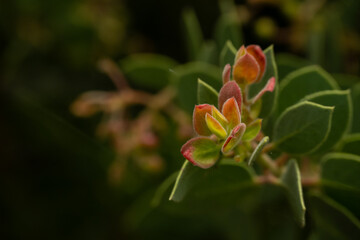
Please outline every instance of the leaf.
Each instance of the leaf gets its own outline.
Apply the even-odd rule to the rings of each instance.
[[[236,61],[233,68],[233,78],[239,85],[246,84],[250,84],[256,82],[261,72],[260,71],[260,67],[254,56],[253,56],[249,53],[246,52],[245,54],[240,56]]]
[[[198,99],[197,103],[199,104],[206,103],[212,105],[217,106],[218,102],[218,94],[216,90],[206,83],[200,79],[198,79],[197,99]]]
[[[242,102],[242,95],[240,87],[239,87],[235,81],[231,81],[227,83],[226,83],[221,89],[219,93],[218,106],[218,108],[222,111],[224,103],[229,99],[233,97],[234,97],[238,105],[239,109],[240,113],[241,112]]]
[[[330,149],[339,142],[346,132],[348,131],[352,117],[352,108],[350,96],[350,92],[347,90],[343,91],[337,90],[329,90],[318,92],[307,96],[303,99],[326,106],[335,106],[331,121],[331,128],[328,137],[316,151],[317,152],[324,152]]]
[[[305,101],[294,105],[285,110],[281,116],[276,120],[274,131],[274,144],[281,149],[286,152],[294,154],[302,154],[309,153],[317,149],[326,139],[329,133],[331,125],[331,120],[334,107],[329,107]]]
[[[149,54],[136,54],[130,56],[126,58],[120,62],[121,69],[129,82],[130,85],[136,88],[139,88],[150,91],[157,91],[163,88],[169,84],[169,80],[170,74],[169,69],[173,68],[177,63],[173,60],[167,57],[161,55]]]
[[[241,121],[241,114],[237,103],[234,97],[230,98],[224,103],[224,104],[222,108],[222,112],[225,118],[227,119],[228,123],[228,128],[231,129],[232,129],[238,125]]]
[[[222,147],[222,152],[226,154],[227,153],[231,151],[233,149],[239,144],[246,129],[246,125],[244,123],[240,123],[239,125],[234,128],[228,137],[225,141]]]
[[[157,207],[160,205],[162,198],[163,200],[164,195],[166,192],[172,185],[176,180],[177,177],[179,173],[179,171],[177,171],[172,174],[162,182],[162,183],[157,189],[155,193],[151,202],[151,206],[153,207]],[[188,162],[187,160],[186,162]]]
[[[360,92],[360,83],[358,83],[351,88],[351,93],[353,109],[354,110],[353,115],[351,132],[353,133],[358,132],[360,132]]]
[[[203,136],[210,136],[211,134],[211,132],[207,126],[205,119],[206,114],[208,113],[212,113],[212,106],[208,104],[200,104],[202,105],[197,105],[194,107],[193,116],[193,126],[196,133]]]
[[[321,181],[321,185],[323,189],[327,194],[338,202],[346,207],[351,211],[360,219],[360,180],[359,176],[360,168],[360,156],[356,155],[349,154],[343,153],[330,153],[323,157],[322,162]]]
[[[257,136],[261,129],[262,119],[257,119],[255,120],[246,126],[246,130],[242,138],[243,141],[250,141],[252,140]]]
[[[348,153],[358,155],[360,155],[360,133],[355,133],[357,134],[353,134],[345,136],[340,145],[338,149],[339,149],[340,152]]]
[[[277,103],[278,93],[278,78],[277,67],[274,55],[273,45],[270,46],[264,50],[264,52],[266,59],[266,67],[265,72],[261,81],[258,83],[250,85],[249,92],[249,97],[252,98],[256,96],[267,84],[269,79],[273,77],[275,77],[275,88],[273,92],[266,92],[262,97],[262,108],[259,117],[261,118],[265,118],[269,115],[270,115],[274,108]]]
[[[268,138],[267,136],[263,138],[259,143],[253,152],[248,161],[248,163],[249,167],[252,163],[253,162],[258,158],[261,153],[261,152],[264,147],[269,141],[269,136]]]
[[[311,65],[311,62],[306,59],[298,57],[298,56],[292,54],[284,53],[278,53],[280,54],[276,54],[276,59],[278,71],[279,82],[281,82],[287,75],[296,70],[304,67],[307,66]]]
[[[213,168],[206,170],[193,166],[186,160],[177,178],[171,194],[169,200],[174,200],[172,201],[178,202],[182,201],[188,194],[191,190],[201,185],[206,187],[202,187],[202,194],[206,193],[216,195],[227,189],[231,187],[244,185],[252,183],[252,175],[249,171],[245,166],[241,164],[237,164],[234,160],[230,159],[224,159],[217,168]]]
[[[199,78],[211,86],[216,90],[218,90],[221,88],[222,84],[221,76],[222,72],[219,68],[213,65],[202,63],[197,62],[194,62],[179,66],[174,69],[171,79],[175,82],[177,91],[177,99],[181,108],[185,110],[189,113],[191,113],[195,104],[197,103],[197,87],[198,83],[197,79]]]
[[[182,16],[184,25],[185,39],[187,47],[189,59],[194,60],[198,58],[200,51],[201,47],[203,44],[204,40],[201,29],[200,24],[195,13],[193,9],[189,8],[187,9],[186,9],[182,12]]]
[[[298,165],[296,161],[297,160],[291,159],[293,160],[290,160],[284,172],[281,177],[281,181],[283,185],[287,188],[290,204],[292,207],[294,213],[295,219],[301,227],[305,227],[305,210],[306,210],[302,192],[301,177]]]
[[[182,155],[188,160],[195,165],[202,168],[209,168],[214,165],[219,158],[220,154],[220,146],[219,146],[213,141],[209,138],[205,137],[196,137],[191,139],[182,146],[181,151]]]
[[[205,120],[208,127],[212,133],[216,135],[219,139],[225,139],[227,135],[227,132],[223,126],[212,116],[208,113],[207,113],[205,117]]]
[[[325,196],[317,194],[313,194],[310,196],[309,203],[310,209],[313,214],[312,214],[315,221],[315,224],[320,240],[332,240],[343,239],[345,240],[360,239],[360,223],[358,219],[348,210],[333,200]]]
[[[226,64],[228,64],[233,65],[237,50],[236,49],[233,44],[230,40],[227,40],[225,44],[222,49],[221,53],[220,54],[220,58],[219,63],[220,61],[220,67],[223,68],[224,68]]]
[[[230,41],[236,46],[240,46],[243,42],[242,38],[241,25],[236,13],[236,11],[233,11],[233,12],[226,14],[221,15],[216,24],[215,29],[215,38],[217,42],[217,45],[221,48],[228,42],[226,41]],[[234,62],[230,62],[231,65]]]
[[[203,43],[196,59],[197,61],[204,62],[211,64],[217,64],[218,59],[218,54],[216,46],[216,43],[212,40],[208,40]]]
[[[295,71],[289,74],[280,84],[280,90],[278,102],[277,114],[281,114],[286,108],[294,104],[303,98],[307,95],[320,91],[327,90],[334,90],[339,89],[338,85],[332,77],[326,72],[321,68],[317,66],[308,66]]]

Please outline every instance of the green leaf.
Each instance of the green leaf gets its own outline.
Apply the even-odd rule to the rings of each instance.
[[[250,141],[254,139],[257,136],[261,129],[262,119],[257,119],[250,123],[251,124],[246,125],[246,130],[242,138],[242,141]]]
[[[194,106],[197,102],[197,86],[198,84],[197,79],[199,78],[208,84],[212,86],[215,90],[219,90],[222,85],[221,74],[222,76],[222,71],[218,67],[209,64],[197,62],[193,62],[183,65],[179,66],[175,68],[171,79],[176,83],[177,87],[177,94],[179,105],[190,114],[192,113]]]
[[[274,134],[274,139],[276,146],[286,152],[294,154],[303,154],[311,152],[317,149],[326,139],[329,133],[331,125],[331,120],[334,107],[329,107],[305,101],[292,106],[285,110],[275,123]]]
[[[305,59],[298,57],[298,56],[286,53],[278,53],[280,54],[276,54],[276,59],[278,70],[279,78],[279,82],[281,82],[284,78],[285,77],[292,72],[300,68],[302,68],[306,66],[311,65],[311,62]]]
[[[211,64],[217,64],[218,59],[217,58],[218,54],[215,41],[210,40],[203,43],[196,59],[197,61],[204,62]]]
[[[301,181],[301,177],[298,165],[295,159],[291,159],[293,160],[290,160],[284,172],[281,177],[281,181],[283,185],[287,188],[288,192],[289,199],[294,213],[295,219],[299,224],[302,227],[306,226],[305,225],[305,210],[306,210],[303,198],[302,188]]]
[[[332,75],[339,85],[341,89],[342,89],[346,90],[359,83],[360,83],[360,77],[355,75],[350,75],[346,74],[336,73],[337,74],[332,73]]]
[[[321,68],[317,66],[308,66],[295,71],[289,74],[280,84],[280,90],[278,102],[277,114],[281,113],[288,107],[294,104],[303,98],[307,95],[320,91],[325,90],[330,90],[339,89],[338,85],[332,77],[326,72]]]
[[[157,91],[163,88],[169,84],[170,73],[169,69],[173,68],[177,63],[173,60],[164,56],[152,54],[136,54],[128,57],[120,62],[120,66],[130,85],[136,88],[139,88],[150,91]]]
[[[195,13],[193,9],[188,8],[183,11],[182,16],[184,25],[185,39],[188,51],[188,55],[190,60],[195,60],[199,57],[200,50],[203,44],[204,40],[202,33],[200,24]]]
[[[154,207],[158,207],[160,204],[166,192],[172,185],[176,180],[179,173],[179,171],[177,171],[172,174],[162,182],[162,183],[157,189],[151,202],[151,206]],[[188,162],[187,160],[186,162]]]
[[[353,134],[345,136],[341,143],[339,147],[339,151],[341,152],[353,154],[358,155],[360,155],[360,133],[355,133],[357,134]]]
[[[229,40],[236,46],[241,46],[243,42],[242,36],[241,25],[237,15],[236,11],[232,11],[232,12],[225,14],[221,15],[215,27],[215,38],[217,42],[218,47],[221,48],[225,45],[228,40]],[[230,62],[231,66],[234,62]]]
[[[218,160],[220,155],[220,149],[222,148],[209,138],[205,137],[196,137],[191,139],[182,146],[181,151],[182,155],[193,164],[202,168],[208,168],[214,165]]]
[[[348,210],[344,207],[333,200],[329,198],[322,195],[316,194],[312,194],[309,199],[309,204],[315,223],[316,229],[320,240],[334,240],[343,239],[345,240],[360,239],[360,223],[358,219]]]
[[[200,79],[198,79],[197,99],[197,103],[200,104],[205,103],[216,106],[218,105],[218,94],[216,90],[212,87]]]
[[[359,176],[360,170],[360,156],[356,155],[349,154],[343,153],[330,153],[322,158],[322,164],[321,181],[323,190],[331,197],[341,204],[345,206],[355,214],[360,219],[360,180]]]
[[[213,168],[205,170],[194,166],[186,160],[177,178],[171,194],[169,200],[174,200],[172,201],[178,202],[182,201],[188,194],[192,189],[196,188],[200,185],[205,186],[201,188],[201,194],[202,196],[210,194],[213,195],[218,195],[223,191],[227,191],[231,188],[252,184],[252,175],[249,171],[244,165],[236,163],[233,159],[224,159],[217,168]]]
[[[350,91],[346,90],[345,91],[335,90],[326,90],[328,91],[323,91],[312,94],[305,97],[304,100],[310,101],[319,104],[326,106],[334,106],[335,108],[332,116],[331,123],[331,128],[328,137],[316,151],[319,152],[324,152],[330,149],[341,140],[341,139],[348,130],[352,116],[352,108],[350,96]]]
[[[273,92],[266,92],[262,97],[262,108],[260,114],[260,118],[266,118],[273,110],[277,103],[278,89],[279,89],[278,84],[278,79],[277,66],[275,60],[274,54],[273,45],[272,45],[267,48],[264,51],[267,63],[264,75],[261,81],[258,83],[250,85],[249,93],[250,97],[251,98],[257,95],[257,93],[261,91],[264,88],[268,81],[271,77],[275,77],[275,88]]]
[[[221,52],[220,54],[220,58],[219,62],[220,64],[220,68],[222,68],[223,69],[226,64],[228,64],[233,65],[234,63],[237,50],[236,49],[230,40],[228,40],[223,47]]]
[[[253,162],[258,158],[261,153],[261,152],[264,147],[269,141],[269,136],[268,138],[267,136],[263,138],[259,143],[252,154],[251,155],[248,161],[248,165],[251,165],[252,163]]]
[[[351,88],[351,94],[353,107],[354,113],[353,112],[352,126],[351,133],[360,132],[360,92],[360,83],[358,83]]]

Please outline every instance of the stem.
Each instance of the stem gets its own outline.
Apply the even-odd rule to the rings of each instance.
[[[115,63],[111,60],[107,58],[106,58],[99,60],[98,65],[98,66],[100,69],[102,71],[107,74],[119,91],[123,90],[124,89],[129,88],[128,84],[123,74]]]
[[[266,154],[261,154],[258,161],[261,165],[267,169],[273,174],[276,176],[280,176],[280,170],[273,160]]]

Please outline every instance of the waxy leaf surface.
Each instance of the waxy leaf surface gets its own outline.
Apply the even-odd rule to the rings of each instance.
[[[292,106],[287,109],[283,113],[278,119],[275,124],[274,133],[274,140],[276,145],[283,151],[294,154],[304,154],[315,150],[325,141],[329,133],[331,126],[331,121],[333,110],[335,108],[321,105],[305,101]]]
[[[272,112],[274,108],[277,103],[279,84],[278,86],[278,77],[277,66],[274,55],[274,50],[272,45],[264,50],[264,52],[266,59],[266,67],[265,72],[261,81],[255,84],[250,85],[249,92],[249,97],[252,98],[256,96],[267,84],[269,79],[273,77],[275,78],[275,89],[271,92],[265,92],[262,97],[262,106],[261,111],[259,117],[264,118],[268,116]]]
[[[199,105],[195,105],[193,113],[193,126],[196,133],[203,136],[210,136],[211,134],[211,132],[207,126],[207,124],[205,120],[205,117],[207,113],[211,114],[212,110],[212,106],[208,104],[203,104]]]
[[[305,206],[303,197],[301,181],[301,177],[298,165],[296,161],[297,160],[291,159],[293,160],[290,160],[284,172],[281,177],[281,181],[283,185],[287,188],[290,204],[292,207],[294,213],[295,219],[301,227],[305,227]]]
[[[324,90],[335,90],[339,88],[335,80],[326,72],[321,68],[317,66],[309,66],[297,70],[291,73],[281,82],[277,112],[279,114],[283,112],[286,108],[294,104],[306,96],[313,93]]]
[[[233,97],[234,97],[236,101],[238,104],[240,112],[241,112],[242,100],[242,95],[240,87],[237,85],[235,81],[231,81],[227,83],[220,89],[218,103],[218,109],[222,110],[224,103],[229,99]]]
[[[222,112],[224,116],[227,120],[228,121],[229,129],[232,129],[239,124],[240,124],[241,121],[241,117],[240,110],[236,101],[234,97],[232,97],[225,102],[222,108]]]
[[[241,124],[235,127],[232,131],[228,137],[225,141],[223,145],[222,150],[223,153],[227,153],[229,152],[235,147],[239,144],[246,129],[246,125],[242,123]]]
[[[214,165],[219,158],[220,154],[220,148],[215,142],[208,138],[204,137],[197,137],[191,139],[182,146],[181,151],[182,155],[193,164],[202,168],[208,168]]]
[[[243,136],[242,140],[245,141],[250,141],[254,139],[257,136],[261,129],[262,119],[257,119],[246,126],[246,130]]]
[[[351,104],[350,93],[348,90],[344,91],[336,90],[330,90],[326,91],[323,91],[309,95],[305,99],[305,100],[320,104],[326,106],[335,106],[331,121],[331,127],[330,132],[326,140],[315,152],[324,152],[330,149],[341,140],[341,139],[347,131],[350,126],[350,124],[352,117],[352,109]]]
[[[360,180],[359,176],[360,170],[360,156],[351,154],[339,153],[328,153],[322,160],[321,184],[326,194],[341,204],[347,207],[351,211],[360,219]]]
[[[246,167],[242,164],[237,164],[234,160],[230,159],[225,159],[221,161],[218,167],[205,170],[194,166],[186,160],[178,176],[174,186],[171,194],[170,199],[171,200],[178,202],[182,201],[188,194],[192,189],[196,188],[200,185],[205,186],[200,189],[204,192],[208,191],[208,193],[216,194],[221,194],[222,191],[226,191],[230,187],[245,185],[249,185],[253,183],[252,179],[252,175]]]

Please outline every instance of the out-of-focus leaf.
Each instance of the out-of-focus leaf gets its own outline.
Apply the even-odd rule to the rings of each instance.
[[[286,109],[276,122],[274,130],[274,139],[276,146],[286,152],[296,154],[304,154],[315,150],[327,139],[331,126],[331,120],[334,107],[328,107],[310,102],[304,101]]]
[[[359,218],[360,216],[360,180],[359,176],[360,168],[360,156],[356,155],[349,154],[343,153],[330,153],[323,157],[322,164],[321,181],[322,187],[327,194],[332,198],[350,210],[355,215]]]
[[[335,73],[337,74],[332,74],[332,75],[339,85],[341,89],[342,89],[346,90],[359,83],[360,83],[360,77],[358,76],[345,74]]]
[[[235,60],[236,53],[237,51],[233,44],[230,40],[228,40],[223,47],[221,52],[220,55],[220,61],[219,59],[220,67],[223,68],[227,64],[233,65]]]
[[[252,163],[253,162],[258,158],[261,153],[261,152],[264,147],[269,141],[269,136],[268,138],[267,136],[263,138],[259,143],[251,155],[248,161],[248,165],[251,165]]]
[[[330,149],[338,143],[347,131],[350,125],[350,122],[352,118],[352,108],[350,96],[350,91],[346,90],[345,91],[335,90],[329,90],[318,92],[307,96],[303,99],[322,105],[331,107],[331,106],[335,107],[334,110],[331,121],[331,128],[328,136],[326,140],[315,152],[322,152],[326,151]]]
[[[301,177],[298,165],[296,161],[297,160],[291,159],[293,160],[290,160],[284,172],[281,177],[281,181],[287,189],[290,203],[291,207],[292,206],[295,218],[299,225],[303,227],[305,226],[305,210],[306,210],[303,198],[302,188],[301,181]]]
[[[203,44],[204,40],[201,29],[200,24],[197,18],[196,14],[193,9],[188,8],[183,11],[182,16],[184,25],[185,39],[187,47],[188,53],[188,55],[191,60],[196,60],[200,54],[200,50]]]
[[[280,54],[276,54],[276,61],[278,69],[279,82],[281,82],[287,75],[296,70],[304,67],[307,66],[311,65],[311,62],[305,59],[298,57],[298,56],[286,53],[278,53]]]
[[[189,113],[192,113],[194,106],[197,102],[197,79],[199,78],[211,86],[218,91],[222,84],[221,76],[222,72],[219,68],[213,65],[202,63],[197,62],[194,62],[176,67],[173,72],[172,76],[172,80],[176,83],[178,92],[178,101],[180,106]]]
[[[131,85],[136,88],[139,88],[150,91],[157,91],[168,85],[170,82],[170,71],[177,63],[173,60],[167,57],[161,55],[149,54],[135,54],[137,55],[132,55],[121,61],[120,64],[122,70],[125,76]]]
[[[198,104],[202,104],[205,103],[216,106],[218,105],[218,94],[216,90],[212,87],[200,79],[198,79],[197,101]]]
[[[243,39],[242,41],[242,36],[241,25],[239,20],[235,11],[230,13],[221,15],[215,27],[215,38],[220,49],[221,48],[226,44],[226,43],[229,39],[235,46],[239,46],[242,45]]]
[[[325,90],[330,90],[339,89],[339,88],[335,80],[326,72],[318,66],[308,66],[295,71],[289,74],[280,84],[280,89],[277,110],[278,114],[282,113],[286,108],[294,104],[307,95],[320,91]]]
[[[358,219],[348,210],[344,207],[333,200],[325,196],[317,194],[311,194],[309,201],[310,210],[315,221],[315,224],[318,237],[319,240],[339,240],[337,239],[351,240],[360,239],[360,223]]]
[[[236,163],[233,159],[223,159],[218,167],[205,170],[194,166],[186,160],[178,176],[170,197],[170,201],[171,200],[178,202],[182,201],[186,196],[194,188],[198,188],[199,185],[203,186],[201,189],[201,193],[199,192],[203,197],[207,195],[216,195],[221,194],[222,191],[227,191],[232,188],[239,187],[239,186],[252,184],[252,175],[249,171],[244,165]],[[194,194],[197,195],[196,191]]]
[[[360,132],[360,92],[360,83],[358,83],[351,88],[351,93],[353,108],[354,110],[353,115],[351,132],[353,133],[357,132],[356,133]]]
[[[216,47],[216,43],[213,41],[210,40],[203,43],[196,59],[197,61],[204,62],[211,64],[217,64],[218,62],[218,54],[219,54]]]
[[[250,88],[249,94],[251,98],[257,95],[266,85],[271,77],[275,77],[275,87],[274,91],[270,92],[266,92],[262,97],[262,108],[259,116],[262,118],[266,118],[273,110],[277,103],[278,89],[279,89],[278,82],[278,77],[276,61],[275,60],[273,47],[272,45],[270,46],[264,50],[264,52],[266,59],[266,67],[265,72],[261,81],[258,83],[251,85]]]
[[[338,149],[341,152],[353,154],[358,155],[360,155],[360,133],[355,133],[357,134],[353,134],[345,136],[342,141]]]

